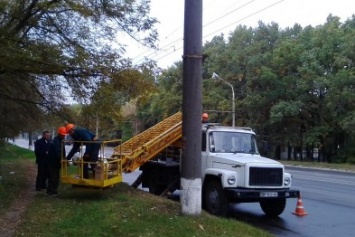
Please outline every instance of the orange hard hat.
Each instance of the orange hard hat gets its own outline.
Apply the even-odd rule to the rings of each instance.
[[[63,136],[67,135],[67,131],[66,127],[62,126],[58,128],[58,134],[63,135]]]
[[[202,118],[208,119],[208,117],[209,117],[207,113],[203,113]]]
[[[69,133],[69,131],[73,129],[75,126],[74,124],[68,123],[65,128],[66,128],[66,132]]]

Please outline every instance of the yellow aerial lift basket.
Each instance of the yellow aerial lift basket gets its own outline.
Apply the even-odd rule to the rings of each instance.
[[[61,166],[61,182],[67,184],[71,184],[76,186],[80,186],[95,187],[100,188],[111,187],[116,184],[122,182],[122,159],[116,156],[111,158],[110,152],[112,154],[114,148],[110,146],[116,146],[116,144],[121,144],[121,139],[115,139],[117,140],[102,141],[98,141],[84,142],[87,143],[99,143],[100,145],[99,157],[97,162],[88,161],[84,161],[83,157],[84,153],[84,145],[81,141],[79,155],[74,156],[71,161],[66,160],[65,157],[62,157]],[[84,164],[95,167],[89,174],[88,178],[83,178],[83,170]],[[64,147],[65,143],[63,142],[62,146]]]
[[[101,147],[98,162],[89,162],[83,160],[84,151],[81,150],[78,160],[67,161],[64,156],[62,159],[61,182],[81,186],[87,186],[103,188],[122,182],[122,172],[127,173],[132,172],[148,161],[152,159],[158,154],[172,144],[181,147],[182,129],[182,113],[179,112],[167,118],[150,128],[122,143],[122,140],[101,141],[81,142],[81,147],[86,143],[100,143]],[[96,165],[94,174],[89,173],[89,178],[83,178],[83,168],[85,164],[92,165]]]

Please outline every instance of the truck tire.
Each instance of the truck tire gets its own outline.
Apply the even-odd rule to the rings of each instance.
[[[203,201],[205,209],[211,214],[219,216],[227,216],[229,209],[229,202],[224,193],[221,185],[219,181],[214,180],[210,180],[206,185],[204,189],[203,197]]]
[[[282,199],[272,199],[260,201],[260,206],[264,213],[269,216],[275,217],[280,215],[284,210],[286,206],[286,199],[284,198]]]
[[[158,179],[160,178],[156,175],[151,175],[150,179],[149,180],[149,193],[155,194],[156,195],[160,195],[166,188],[166,186],[164,185],[159,184]]]

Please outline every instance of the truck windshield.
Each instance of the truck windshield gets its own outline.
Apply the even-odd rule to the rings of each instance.
[[[256,139],[254,134],[235,132],[231,132],[215,131],[209,133],[209,148],[211,152],[220,153],[244,153],[259,154],[256,143]]]

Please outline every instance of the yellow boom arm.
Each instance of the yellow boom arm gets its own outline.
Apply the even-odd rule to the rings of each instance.
[[[149,160],[153,158],[167,147],[182,138],[182,113],[178,112],[152,127],[137,135],[120,145],[115,148],[112,158],[118,158],[122,159],[122,171],[128,173],[133,171],[138,168],[142,165]]]

